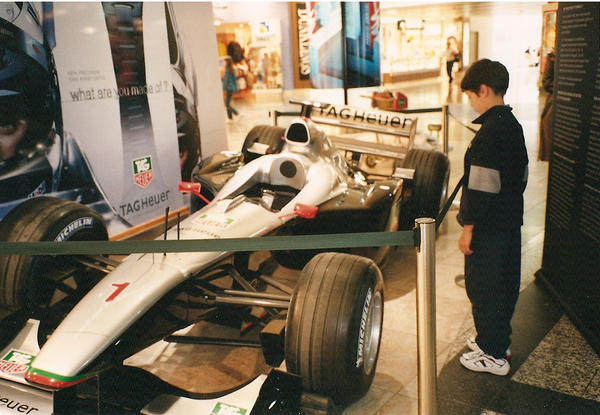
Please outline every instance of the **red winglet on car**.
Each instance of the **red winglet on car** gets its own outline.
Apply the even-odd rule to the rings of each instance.
[[[82,382],[96,375],[98,372],[89,373],[78,376],[63,376],[32,368],[25,373],[24,378],[29,382],[38,384],[55,389],[63,389]]]
[[[201,194],[201,184],[196,182],[190,182],[180,181],[178,187],[178,191],[181,193],[191,193],[195,195],[201,199],[207,204],[211,203],[205,196]]]

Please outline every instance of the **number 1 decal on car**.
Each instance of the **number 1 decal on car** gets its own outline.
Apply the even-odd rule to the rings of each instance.
[[[126,283],[113,283],[112,286],[116,288],[114,292],[111,295],[105,299],[105,302],[109,302],[113,300],[131,283],[128,282],[124,282]]]

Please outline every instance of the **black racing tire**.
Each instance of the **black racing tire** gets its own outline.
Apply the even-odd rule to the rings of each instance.
[[[383,317],[383,279],[380,271],[373,261],[364,257],[340,253],[320,253],[312,259],[303,270],[293,294],[287,318],[285,337],[285,357],[287,370],[292,373],[301,376],[304,391],[330,396],[337,404],[348,404],[360,398],[368,391],[374,376],[381,340]]]
[[[447,197],[450,167],[448,158],[443,152],[419,149],[410,149],[403,161],[402,168],[415,169],[413,182],[403,190],[399,222],[399,229],[413,229],[415,219],[422,217],[436,218]]]
[[[197,164],[201,153],[201,144],[200,133],[197,121],[187,110],[187,100],[173,89],[175,100],[176,121],[177,125],[178,141],[179,152],[187,151],[187,156],[181,167],[181,175],[183,181],[189,181],[193,170]]]
[[[201,175],[193,175],[193,181],[199,183],[200,183],[200,193],[209,202],[213,200],[215,196],[219,189],[216,188],[211,180]],[[190,214],[194,213],[202,208],[207,205],[206,201],[194,194],[191,194],[190,201]]]
[[[83,241],[108,240],[108,235],[102,217],[89,207],[70,201],[49,197],[41,196],[29,200],[16,207],[0,222],[0,240],[11,242],[70,241]],[[48,307],[57,291],[62,291],[63,296],[83,296],[82,290],[86,292],[101,278],[101,271],[86,273],[85,277],[73,278],[71,287],[66,287],[64,281],[48,278],[49,273],[58,273],[62,270],[73,266],[73,262],[69,256],[54,256],[2,255],[0,259],[0,305],[13,311],[22,310],[35,315]]]
[[[280,152],[284,142],[282,138],[285,132],[285,128],[281,127],[265,125],[257,125],[250,130],[246,137],[241,150],[244,157],[244,161],[247,163],[260,156],[247,150],[256,142],[270,146],[266,153],[278,153]]]

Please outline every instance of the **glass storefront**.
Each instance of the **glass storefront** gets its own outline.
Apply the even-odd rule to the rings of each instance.
[[[236,97],[242,97],[254,90],[267,89],[280,89],[282,85],[281,56],[281,25],[279,20],[273,19],[271,20],[253,21],[237,23],[223,23],[216,26],[217,40],[221,71],[224,71],[224,57],[231,54],[231,47],[235,44],[242,56],[234,57],[238,80],[238,93]]]
[[[438,76],[442,74],[442,68],[445,64],[444,55],[447,38],[455,37],[458,51],[463,53],[463,18],[444,18],[422,19],[406,17],[405,12],[401,9],[383,9],[381,18],[382,34],[382,66],[383,82],[387,83]],[[454,66],[456,71],[460,68],[461,62]]]

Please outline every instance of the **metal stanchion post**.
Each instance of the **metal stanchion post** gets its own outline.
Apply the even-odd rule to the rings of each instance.
[[[435,286],[435,220],[430,218],[420,218],[415,220],[418,231],[417,262],[417,283],[416,287],[417,307],[417,331],[418,353],[418,415],[437,415],[437,398],[436,337],[436,309]]]
[[[449,130],[448,132],[449,126],[449,116],[448,105],[442,105],[442,133],[443,131],[442,139],[441,150],[444,154],[448,154],[448,150]]]

